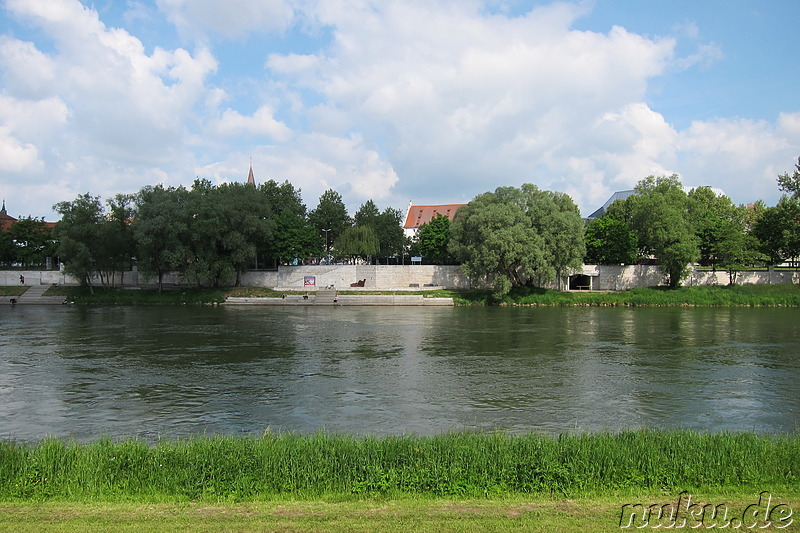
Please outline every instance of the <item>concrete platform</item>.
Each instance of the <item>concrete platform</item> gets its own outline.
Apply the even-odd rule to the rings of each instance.
[[[337,295],[313,293],[305,297],[301,295],[287,295],[282,298],[228,298],[224,305],[252,305],[283,306],[312,305],[345,306],[454,306],[453,298],[426,298],[421,295]]]

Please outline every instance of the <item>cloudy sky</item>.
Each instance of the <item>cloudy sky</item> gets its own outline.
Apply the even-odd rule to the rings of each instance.
[[[0,0],[0,194],[12,216],[56,217],[51,205],[87,192],[103,197],[135,192],[146,184],[190,185],[197,175],[218,182],[245,180],[251,158],[257,181],[288,180],[300,189],[310,209],[328,187],[341,193],[351,211],[370,198],[380,207],[406,208],[409,203],[460,203],[500,186],[528,183],[570,194],[586,216],[616,190],[630,188],[644,176],[678,173],[687,185],[709,185],[723,189],[736,203],[777,200],[776,175],[793,169],[800,152],[800,31],[800,2],[793,0],[577,0],[558,2],[536,0],[29,0]]]

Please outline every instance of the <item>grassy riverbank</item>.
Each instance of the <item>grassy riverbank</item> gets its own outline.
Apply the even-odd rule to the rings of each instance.
[[[796,489],[800,480],[800,435],[764,436],[748,433],[701,434],[689,431],[661,431],[643,430],[609,434],[568,434],[559,436],[456,433],[434,436],[359,437],[333,434],[267,434],[262,437],[209,437],[160,442],[151,446],[136,440],[116,442],[106,439],[84,445],[51,439],[32,445],[7,441],[0,443],[0,501],[195,501],[214,502],[259,501],[280,498],[314,499],[336,497],[498,497],[510,495],[532,494],[568,497],[653,492]]]
[[[738,286],[717,286],[683,287],[672,289],[661,287],[640,288],[615,292],[570,292],[529,288],[516,288],[500,301],[494,301],[489,290],[442,290],[394,292],[390,291],[340,291],[340,294],[420,294],[427,297],[453,298],[457,305],[579,306],[656,306],[665,307],[698,306],[715,307],[738,306],[799,307],[800,303],[800,285],[742,285]],[[306,291],[279,292],[262,287],[243,287],[218,289],[200,288],[171,289],[160,292],[150,289],[111,289],[96,287],[91,294],[87,288],[71,286],[56,286],[48,289],[46,296],[62,296],[72,303],[84,305],[198,305],[223,303],[227,297],[278,298],[285,294],[305,294]]]

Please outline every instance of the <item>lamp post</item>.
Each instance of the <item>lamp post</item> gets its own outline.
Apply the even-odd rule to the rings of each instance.
[[[322,229],[321,231],[325,232],[326,238],[326,261],[328,265],[330,263],[330,259],[328,239],[328,234],[331,230],[330,228],[328,229]]]

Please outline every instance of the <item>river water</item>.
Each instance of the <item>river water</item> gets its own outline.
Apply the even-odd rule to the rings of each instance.
[[[453,430],[499,430],[513,432],[615,431],[639,427],[786,432],[800,428],[800,324],[797,309],[763,309],[308,307],[113,307],[103,308],[19,306],[0,308],[0,437],[34,441],[46,435],[91,440],[104,435],[152,440],[200,434],[261,434],[264,430],[310,432],[321,429],[360,434],[432,434]]]

